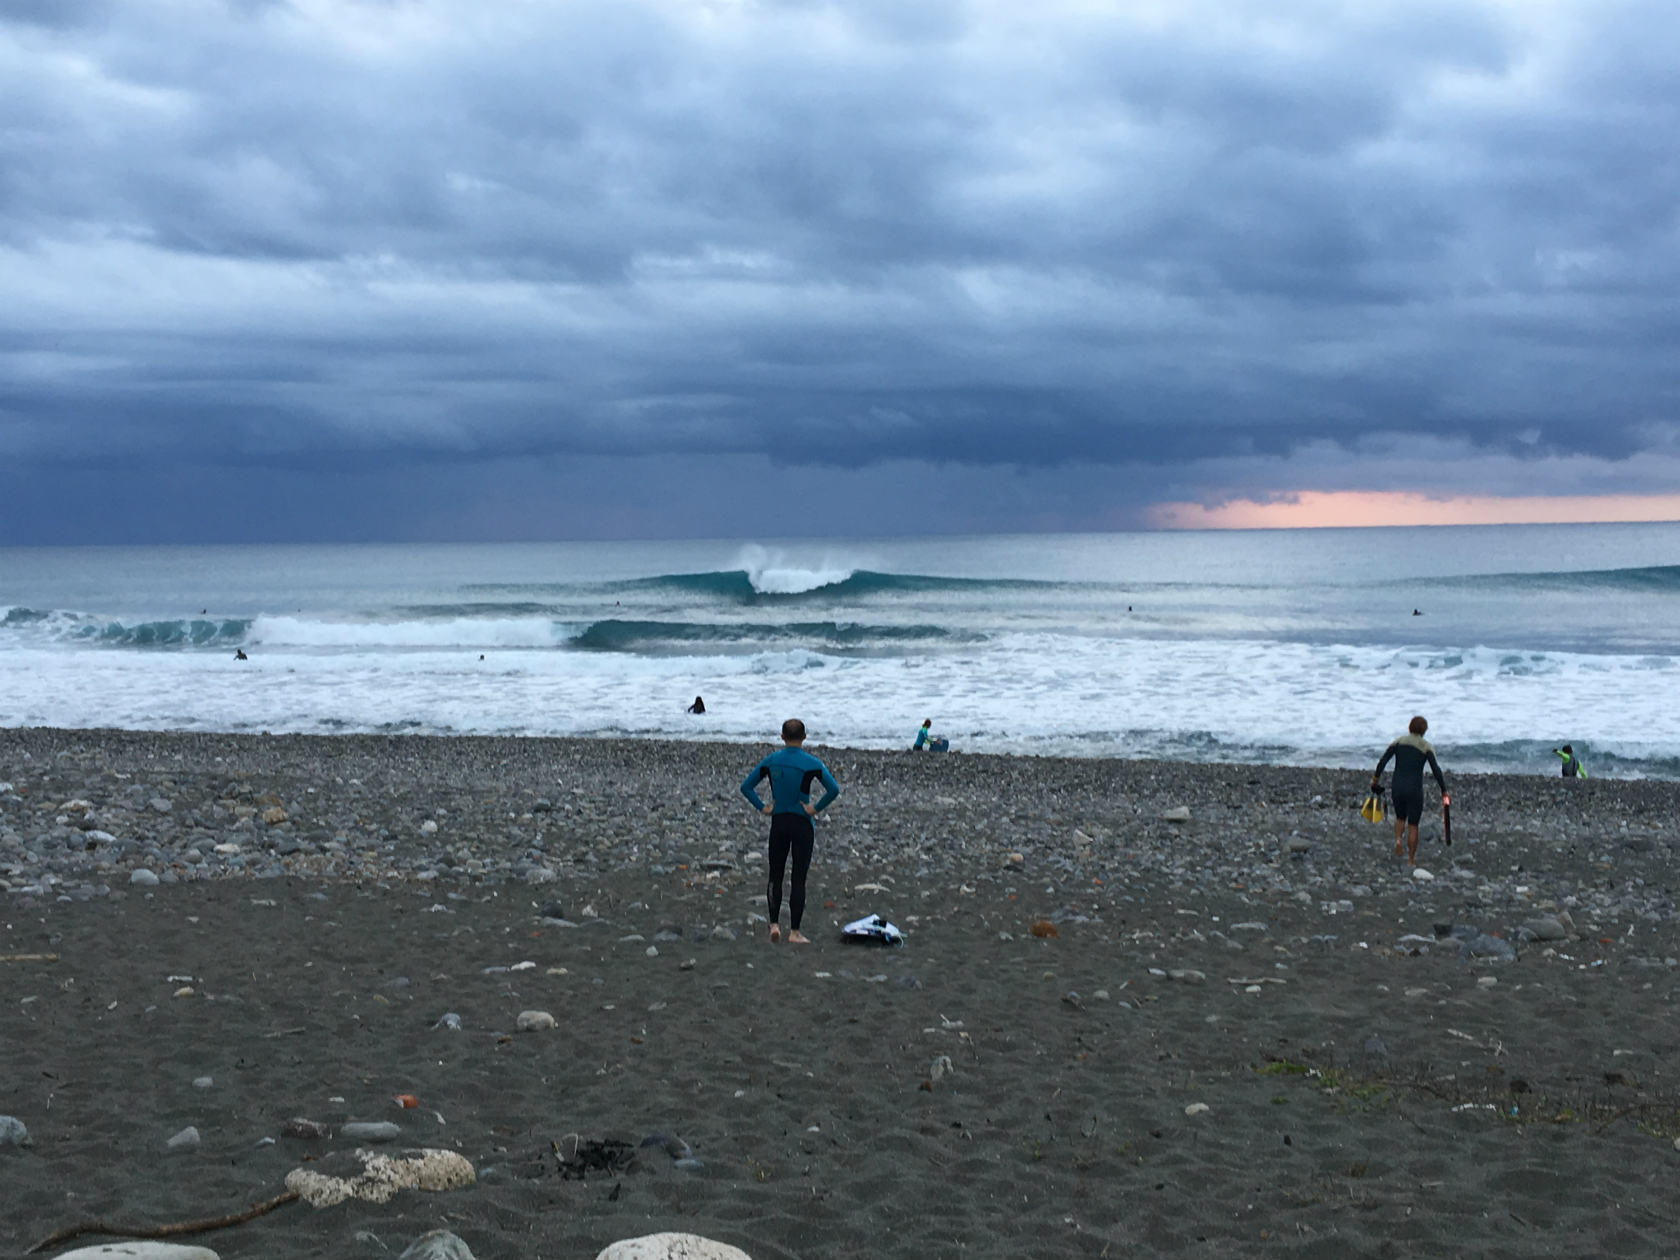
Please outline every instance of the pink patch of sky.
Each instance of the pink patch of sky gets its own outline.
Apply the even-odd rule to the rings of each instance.
[[[1305,491],[1271,500],[1233,499],[1221,503],[1169,502],[1154,505],[1147,512],[1148,525],[1158,529],[1261,529],[1555,523],[1652,522],[1680,520],[1680,494],[1541,496],[1461,496],[1435,497],[1413,492],[1391,491]]]

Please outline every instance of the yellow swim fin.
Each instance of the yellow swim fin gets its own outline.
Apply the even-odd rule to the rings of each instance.
[[[1373,794],[1367,797],[1363,803],[1360,812],[1362,817],[1368,821],[1378,823],[1385,821],[1386,815],[1383,799],[1380,795]]]

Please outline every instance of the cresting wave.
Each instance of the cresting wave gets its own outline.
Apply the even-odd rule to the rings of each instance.
[[[895,645],[931,646],[940,642],[963,643],[979,641],[983,636],[959,632],[932,625],[877,626],[829,621],[780,624],[717,624],[607,619],[592,624],[572,638],[571,645],[584,650],[629,652],[666,651],[781,650],[792,647],[841,652],[869,648],[887,649]]]
[[[780,605],[803,601],[820,602],[915,594],[1051,593],[1057,591],[1134,592],[1138,595],[1193,586],[1209,589],[1266,588],[1269,582],[1205,583],[1187,574],[1183,581],[1142,581],[1130,582],[956,577],[859,569],[748,568],[671,574],[599,583],[486,583],[463,586],[463,593],[561,597],[594,594],[604,597],[669,594],[746,605]],[[1680,594],[1680,565],[1615,569],[1487,573],[1432,579],[1436,584],[1463,589],[1591,591],[1596,590]],[[1349,578],[1345,585],[1363,585],[1364,577]],[[475,611],[482,605],[462,604],[462,611]],[[532,612],[547,607],[532,603]]]
[[[249,619],[158,619],[130,623],[57,610],[47,611],[11,606],[0,620],[0,630],[16,630],[40,640],[107,646],[146,647],[194,647],[234,645],[243,641],[252,623]]]
[[[835,600],[874,595],[1055,589],[1071,584],[1028,579],[987,579],[892,573],[867,570],[771,570],[765,571],[721,570],[672,574],[599,583],[478,583],[462,586],[463,593],[553,598],[594,594],[606,598],[634,594],[698,596],[737,604],[782,604],[806,599]]]
[[[280,648],[307,651],[397,651],[574,650],[588,652],[707,655],[797,648],[839,654],[862,651],[915,650],[983,641],[986,636],[929,624],[879,625],[837,620],[734,623],[618,618],[572,622],[545,615],[509,616],[434,616],[400,620],[341,620],[265,615],[250,619],[119,622],[15,608],[0,617],[0,628],[23,631],[37,642],[148,649]],[[543,605],[475,605],[489,612],[511,609],[547,612]],[[432,614],[441,606],[416,611]]]
[[[1050,588],[1061,584],[1021,579],[995,580],[890,573],[867,570],[850,571],[806,584],[806,579],[822,576],[798,570],[799,578],[789,577],[770,585],[760,585],[766,578],[741,569],[688,574],[671,574],[614,584],[608,588],[626,592],[656,592],[664,590],[690,595],[703,595],[743,604],[787,602],[801,600],[840,600],[879,595]]]
[[[1680,592],[1680,564],[1601,570],[1576,570],[1476,575],[1439,579],[1442,584],[1472,588],[1493,586],[1535,590],[1609,590],[1659,594]]]

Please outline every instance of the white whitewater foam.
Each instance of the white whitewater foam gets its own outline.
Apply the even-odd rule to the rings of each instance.
[[[1557,775],[1550,747],[1572,738],[1593,774],[1680,773],[1680,715],[1671,702],[1680,661],[1680,590],[1618,587],[1567,600],[1543,584],[1405,578],[1469,563],[1500,573],[1542,562],[1572,570],[1647,563],[1680,547],[1680,526],[1246,536],[1143,536],[741,544],[731,542],[525,546],[136,549],[0,553],[0,606],[57,611],[0,627],[0,725],[222,730],[628,734],[766,741],[786,716],[803,716],[817,744],[904,748],[925,716],[961,750],[1369,765],[1414,712],[1426,715],[1447,771],[1502,768]],[[576,651],[572,640],[601,618],[682,626],[670,637],[603,634],[619,651]],[[766,598],[721,600],[712,585],[646,581],[661,574],[743,571]],[[835,585],[861,570],[967,578],[967,582],[892,585],[845,599]],[[159,641],[200,617],[215,623],[216,637],[201,644]],[[884,629],[832,650],[826,622]],[[681,637],[703,624],[735,627],[716,642]],[[1354,574],[1397,573],[1374,599]],[[143,647],[111,629],[153,622]],[[993,585],[1037,576],[1080,582],[1073,586]],[[697,693],[708,702],[704,718],[683,713]]]
[[[738,560],[754,590],[762,594],[800,594],[843,582],[852,576],[856,568],[836,565],[825,560],[819,567],[800,567],[786,563],[781,552],[772,553],[757,545],[742,548]]]
[[[924,716],[964,751],[1275,761],[1368,766],[1415,712],[1427,715],[1446,770],[1513,769],[1508,745],[1540,746],[1533,768],[1556,773],[1543,751],[1561,738],[1630,758],[1671,758],[1680,746],[1680,716],[1669,702],[1667,658],[1535,654],[1534,671],[1511,672],[1506,651],[1470,649],[1460,652],[1245,641],[1184,641],[1019,633],[954,652],[912,656],[835,656],[804,649],[733,655],[642,655],[467,646],[393,651],[384,641],[358,647],[253,645],[249,662],[222,653],[16,648],[5,653],[0,725],[209,730],[376,731],[384,729],[497,734],[626,734],[764,741],[788,715],[803,716],[818,744],[907,748]],[[708,713],[696,718],[683,712],[695,694],[705,695]]]
[[[250,646],[301,648],[381,648],[426,649],[546,648],[576,635],[576,627],[559,627],[551,619],[534,617],[497,619],[457,618],[428,621],[335,621],[267,615],[256,618],[246,636]]]

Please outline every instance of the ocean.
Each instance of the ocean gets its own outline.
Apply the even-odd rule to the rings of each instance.
[[[205,731],[467,733],[771,740],[783,717],[802,716],[815,744],[905,748],[924,718],[959,751],[1365,766],[1421,712],[1447,769],[1557,774],[1553,746],[1569,741],[1597,776],[1680,778],[1680,523],[834,540],[0,549],[0,725]],[[708,712],[684,712],[698,694]]]

